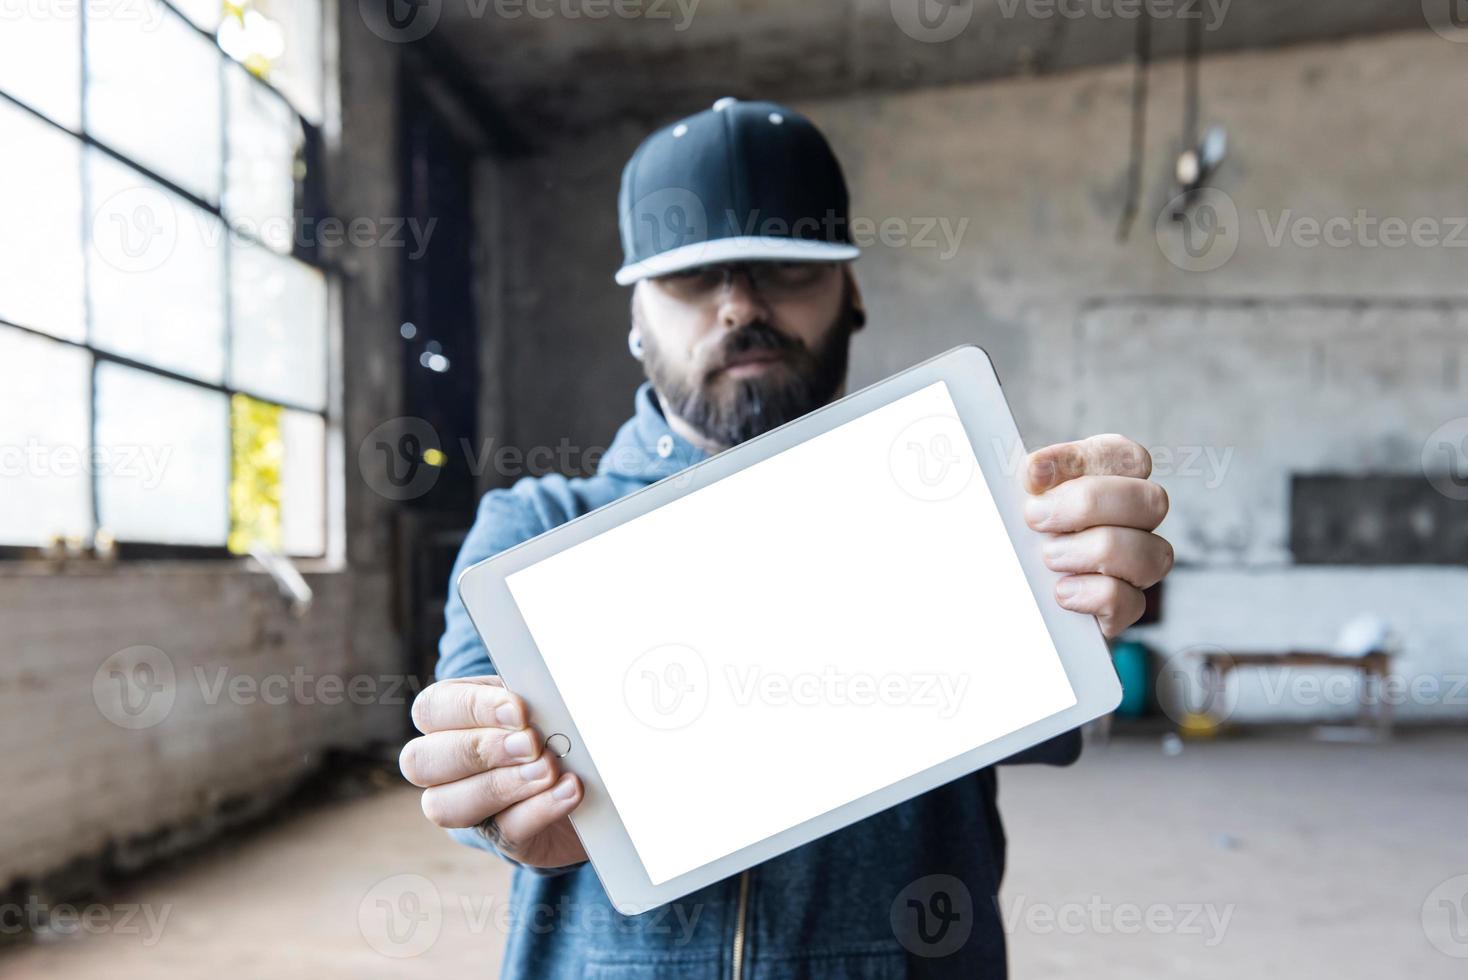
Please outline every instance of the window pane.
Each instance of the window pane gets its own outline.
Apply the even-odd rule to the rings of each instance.
[[[277,405],[236,394],[231,399],[232,467],[230,493],[231,524],[228,545],[232,552],[246,555],[257,543],[277,552],[281,545],[281,472],[284,455],[280,419],[283,409]]]
[[[173,6],[197,26],[212,33],[219,27],[224,11],[224,0],[173,0]]]
[[[0,89],[36,109],[57,122],[74,130],[79,126],[80,102],[80,33],[79,4],[49,3],[43,6],[26,5],[18,10],[0,8]]]
[[[0,318],[75,341],[84,338],[82,221],[79,141],[38,120],[12,104],[0,100],[0,278]]]
[[[325,407],[327,359],[326,314],[326,283],[320,271],[259,246],[235,241],[230,244],[231,310],[231,369],[233,386],[255,395],[313,409]]]
[[[281,432],[284,449],[282,469],[282,533],[284,550],[288,555],[319,556],[325,552],[325,424],[321,416],[286,410],[281,417]]]
[[[219,25],[218,42],[225,52],[283,93],[303,116],[319,125],[322,117],[323,61],[320,0],[254,0],[246,7],[239,7]]]
[[[224,263],[227,255],[225,226],[216,217],[96,150],[86,152],[86,170],[93,217],[89,242],[93,337],[94,345],[130,358],[214,382],[222,380],[225,349]]]
[[[218,202],[221,176],[220,97],[219,69],[223,57],[211,42],[153,0],[134,0],[127,8],[138,11],[138,17],[89,17],[86,41],[88,80],[85,96],[90,134],[111,148],[207,200]]]
[[[296,114],[279,96],[232,63],[226,67],[226,93],[228,101],[227,166],[223,208],[231,221],[284,254],[290,254],[293,242],[295,199],[295,172],[305,135]]]
[[[99,478],[99,521],[121,541],[146,541],[185,544],[224,545],[228,534],[229,415],[226,395],[104,362],[97,367],[97,448],[99,457],[115,461]]]
[[[231,513],[230,550],[244,555],[256,544],[292,555],[318,555],[324,552],[324,421],[319,417],[237,394],[231,400],[233,460],[230,494]]]
[[[87,536],[91,525],[89,454],[89,384],[90,356],[86,351],[0,326],[0,489],[0,543],[11,545],[44,545],[52,535]]]

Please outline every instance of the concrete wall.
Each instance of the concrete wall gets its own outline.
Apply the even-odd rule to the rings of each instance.
[[[331,560],[313,564],[305,575],[317,598],[305,618],[292,617],[269,577],[242,561],[125,563],[61,568],[49,563],[0,563],[0,712],[7,738],[0,769],[6,802],[0,841],[0,889],[18,881],[36,882],[73,861],[91,868],[138,864],[267,807],[319,767],[327,750],[399,743],[408,717],[403,651],[393,619],[391,504],[372,493],[357,474],[355,448],[370,429],[398,413],[397,250],[345,247],[337,257],[345,273],[336,279],[334,301],[342,328],[332,356],[335,363],[332,495],[337,504]],[[398,211],[394,147],[396,51],[369,33],[350,4],[342,38],[341,115],[328,118],[329,182],[337,215],[389,217]],[[136,717],[118,713],[110,671],[151,668],[158,694]]]
[[[1202,121],[1226,126],[1231,150],[1208,203],[1236,233],[1195,261],[1180,250],[1182,228],[1164,218],[1183,109],[1182,68],[1174,62],[1153,68],[1140,212],[1126,242],[1117,240],[1127,183],[1132,69],[1124,66],[1035,79],[802,104],[827,132],[847,167],[856,213],[891,229],[856,265],[872,318],[853,350],[852,384],[865,384],[957,343],[979,342],[992,354],[1027,439],[1034,445],[1098,431],[1124,431],[1153,449],[1175,509],[1163,528],[1179,552],[1167,619],[1143,634],[1166,653],[1203,641],[1244,648],[1331,644],[1344,620],[1364,610],[1382,613],[1404,636],[1404,671],[1443,680],[1468,673],[1468,617],[1461,605],[1465,568],[1294,568],[1286,550],[1288,479],[1295,472],[1420,473],[1422,444],[1440,424],[1468,413],[1468,251],[1431,237],[1468,244],[1468,195],[1463,180],[1468,132],[1453,123],[1467,50],[1425,31],[1344,43],[1208,58],[1202,66]],[[593,139],[576,140],[507,168],[503,214],[506,434],[521,445],[603,445],[627,413],[639,369],[624,353],[627,295],[609,279],[619,260],[614,207],[619,167],[644,133],[641,126],[610,123]],[[1407,717],[1468,717],[1468,693],[1454,701],[1404,705]],[[1313,244],[1310,221],[1357,220],[1366,229]],[[1419,222],[1417,244],[1384,244],[1378,221]],[[1316,714],[1310,706],[1255,704],[1262,713]]]

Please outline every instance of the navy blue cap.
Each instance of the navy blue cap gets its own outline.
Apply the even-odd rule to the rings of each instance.
[[[848,261],[860,254],[851,240],[848,191],[838,161],[821,132],[806,117],[775,103],[724,98],[706,110],[653,133],[639,147],[623,170],[619,200],[619,221],[625,258],[615,280],[621,285],[702,265],[735,261]]]

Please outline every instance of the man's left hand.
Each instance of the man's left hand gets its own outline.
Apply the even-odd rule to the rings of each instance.
[[[1173,547],[1153,531],[1168,513],[1168,496],[1161,486],[1149,480],[1152,459],[1145,448],[1122,436],[1110,434],[1044,447],[1026,459],[1026,522],[1035,530],[1048,533],[1043,556],[1048,568],[1068,574],[1057,583],[1056,600],[1065,608],[1096,616],[1105,635],[1112,638],[1136,621],[1145,610],[1142,590],[1161,580],[1173,568]]]

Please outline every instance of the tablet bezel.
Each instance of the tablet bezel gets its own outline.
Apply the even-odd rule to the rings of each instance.
[[[1062,609],[1054,600],[1054,586],[1062,576],[1043,565],[1042,536],[1023,521],[1023,445],[991,361],[982,349],[968,344],[946,352],[469,567],[459,576],[458,591],[504,682],[530,705],[533,722],[544,736],[562,732],[572,743],[560,764],[582,779],[586,793],[570,819],[613,906],[624,914],[636,914],[667,903],[1014,754],[1111,711],[1119,704],[1122,690],[1095,617]],[[505,581],[507,577],[530,565],[939,381],[945,382],[1077,700],[1073,706],[660,884],[652,883],[590,757]]]

